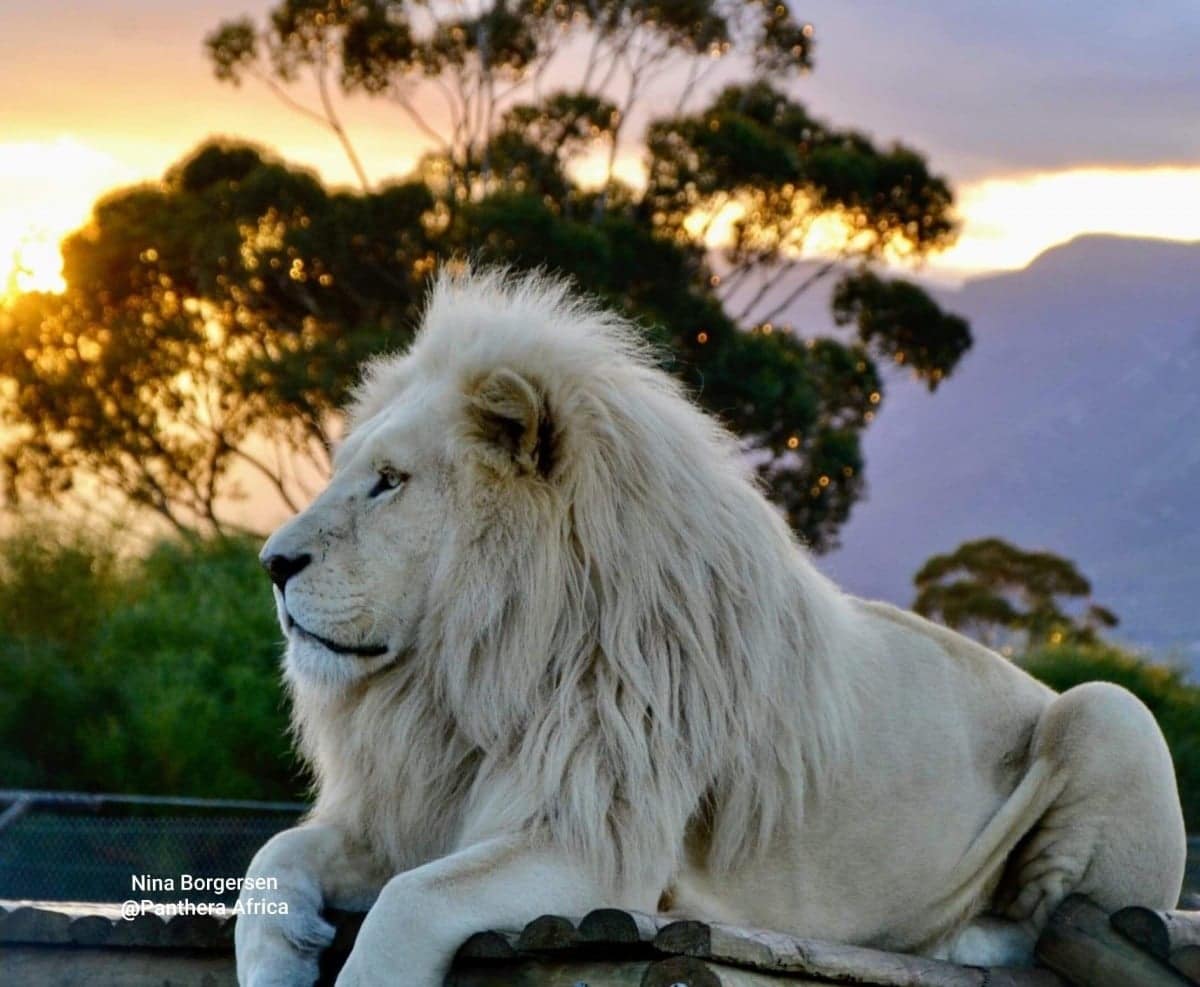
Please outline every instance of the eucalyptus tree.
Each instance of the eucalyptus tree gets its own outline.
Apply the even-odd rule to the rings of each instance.
[[[98,205],[92,224],[66,245],[68,293],[55,318],[84,324],[77,332],[25,312],[23,334],[69,350],[84,338],[95,360],[66,356],[78,365],[126,363],[142,377],[113,424],[108,406],[80,398],[72,415],[43,415],[47,403],[71,404],[63,390],[85,378],[52,374],[39,349],[0,341],[0,370],[21,397],[4,412],[9,424],[21,425],[34,453],[9,448],[9,489],[23,490],[49,476],[65,485],[78,467],[124,465],[118,479],[141,504],[216,527],[235,462],[261,474],[284,498],[300,499],[282,464],[261,445],[322,462],[335,412],[364,354],[403,345],[415,322],[424,283],[439,262],[461,256],[560,271],[635,318],[700,401],[734,428],[792,526],[818,550],[829,547],[865,486],[860,436],[881,408],[886,368],[901,368],[934,390],[970,346],[970,329],[914,283],[879,273],[881,259],[926,257],[955,239],[951,189],[913,148],[878,143],[813,116],[797,97],[801,77],[813,67],[814,31],[784,3],[759,0],[477,0],[281,0],[262,19],[224,22],[204,40],[216,77],[233,85],[260,84],[329,131],[345,151],[361,188],[338,191],[248,145],[206,144],[154,186],[123,190]],[[396,107],[397,129],[423,145],[416,171],[399,179],[368,175],[344,118],[345,100],[363,97]],[[831,279],[831,332],[792,324],[795,301],[825,279]],[[176,410],[185,420],[169,433],[160,417]],[[88,387],[121,386],[92,369]],[[620,165],[634,151],[643,159],[636,176]],[[216,414],[193,407],[202,391]]]

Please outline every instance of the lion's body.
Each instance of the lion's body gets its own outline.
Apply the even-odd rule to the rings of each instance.
[[[840,765],[779,842],[778,849],[729,878],[686,875],[680,882],[676,908],[712,912],[727,922],[755,927],[777,927],[780,915],[790,915],[790,927],[812,937],[926,952],[937,946],[984,902],[999,874],[979,873],[966,891],[950,895],[957,866],[975,838],[1011,794],[1027,769],[1033,730],[1052,694],[1013,666],[970,642],[954,639],[920,619],[854,600],[850,607],[857,617],[842,672],[855,681],[858,732],[853,756]]]
[[[320,782],[313,822],[267,845],[251,869],[296,871],[290,894],[308,903],[303,926],[239,924],[239,971],[248,982],[274,967],[302,981],[322,931],[310,903],[375,903],[344,980],[369,981],[404,963],[409,984],[433,985],[464,932],[609,903],[649,909],[665,896],[679,912],[820,937],[973,959],[1020,958],[1057,901],[1076,888],[1112,904],[1173,905],[1182,874],[1183,833],[1169,757],[1151,716],[1115,687],[1091,686],[1058,697],[998,655],[908,613],[846,597],[821,576],[750,480],[737,446],[640,355],[620,321],[571,300],[557,284],[490,276],[441,281],[413,350],[368,372],[330,490],[268,542],[264,555],[299,561],[278,579],[281,619],[291,636],[288,668],[299,735]],[[397,493],[364,493],[387,470],[406,476]],[[976,918],[987,911],[1006,918],[999,931]]]

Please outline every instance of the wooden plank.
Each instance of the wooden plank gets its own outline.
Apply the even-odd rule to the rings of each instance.
[[[28,945],[13,943],[0,946],[0,982],[7,987],[32,987],[38,985],[101,987],[238,987],[232,951],[147,948],[108,948],[104,947]]]
[[[1111,915],[1111,925],[1130,940],[1161,959],[1166,959],[1175,951],[1190,946],[1200,946],[1200,911],[1162,911],[1141,907],[1128,907]]]
[[[802,975],[820,980],[875,985],[879,987],[984,987],[1056,987],[1062,983],[1059,978],[1043,970],[985,970],[975,967],[965,967],[926,958],[794,937],[779,933],[685,920],[674,922],[662,928],[653,943],[660,951],[712,960],[730,965],[783,975]]]
[[[491,964],[456,962],[445,982],[445,987],[557,987],[640,987],[649,962],[626,963],[607,961],[589,961],[567,962],[547,960],[525,960],[520,962]]]
[[[1036,955],[1041,962],[1067,979],[1070,983],[1087,987],[1189,987],[1189,980],[1161,960],[1144,951],[1114,930],[1106,913],[1096,905],[1082,896],[1073,895],[1066,900],[1052,916],[1036,947]]]
[[[797,976],[774,976],[676,956],[666,961],[647,960],[621,961],[576,959],[569,962],[545,959],[524,959],[511,963],[489,964],[456,963],[446,981],[446,987],[644,987],[681,984],[687,987],[828,987],[828,981],[819,981]],[[686,965],[670,966],[675,960],[682,960]]]
[[[692,920],[670,921],[662,917],[616,909],[597,909],[576,923],[561,916],[542,915],[519,932],[484,931],[469,938],[458,951],[449,984],[474,985],[577,985],[600,987],[637,982],[661,954],[704,961],[699,967],[679,962],[707,985],[709,973],[725,987],[753,987],[773,983],[793,985],[836,982],[891,987],[1064,987],[1065,982],[1049,970],[1016,970],[964,967],[919,957],[799,938],[775,932],[750,930]],[[362,915],[330,914],[339,931],[336,945],[322,959],[322,983],[331,983],[353,942]],[[665,976],[670,967],[655,968]],[[667,983],[688,983],[687,978]]]

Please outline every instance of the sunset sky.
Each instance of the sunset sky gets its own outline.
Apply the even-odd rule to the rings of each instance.
[[[964,226],[959,245],[931,265],[934,272],[952,275],[1022,266],[1043,249],[1089,231],[1200,241],[1200,5],[1193,0],[1107,0],[1013,0],[1003,5],[977,0],[808,0],[791,6],[817,29],[817,70],[797,86],[797,94],[820,116],[865,130],[882,142],[898,138],[928,153],[933,166],[954,182]],[[171,4],[156,0],[45,0],[7,5],[0,14],[0,245],[0,295],[8,287],[54,287],[58,238],[84,221],[95,197],[116,185],[153,178],[211,133],[247,137],[271,146],[288,160],[314,167],[330,182],[349,182],[353,176],[332,137],[252,84],[238,90],[216,83],[202,53],[201,38],[223,18],[266,11],[269,4],[247,0]],[[354,99],[343,114],[373,180],[407,172],[423,148],[418,137],[390,107]],[[629,149],[624,164],[636,170],[636,151]],[[14,271],[14,257],[27,272]]]

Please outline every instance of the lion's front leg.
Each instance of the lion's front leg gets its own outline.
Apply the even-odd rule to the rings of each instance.
[[[387,984],[408,987],[441,987],[457,948],[475,931],[520,927],[540,915],[549,913],[578,916],[606,904],[652,910],[659,891],[647,887],[610,895],[577,863],[558,850],[532,847],[527,840],[499,838],[476,845],[399,875],[387,883],[361,928],[355,946],[337,982],[338,987],[380,987]]]
[[[317,980],[319,955],[332,941],[334,929],[320,915],[325,906],[359,910],[370,907],[385,879],[368,855],[336,827],[313,822],[277,834],[258,851],[248,868],[246,885],[239,897],[239,909],[234,930],[238,981],[242,987],[310,987]]]

